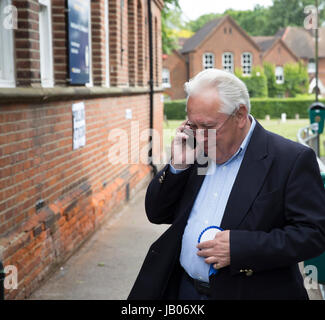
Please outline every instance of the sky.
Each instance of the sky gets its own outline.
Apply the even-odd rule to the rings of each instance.
[[[273,1],[271,0],[179,0],[179,2],[183,12],[183,17],[186,21],[187,19],[193,20],[204,14],[211,13],[223,13],[227,9],[231,8],[237,10],[250,10],[254,8],[254,6],[258,4],[266,7],[272,5]]]

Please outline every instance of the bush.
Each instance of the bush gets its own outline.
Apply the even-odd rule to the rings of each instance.
[[[309,98],[285,98],[287,99],[279,98],[251,98],[251,113],[255,118],[260,119],[264,119],[266,115],[270,115],[271,118],[281,118],[281,113],[286,113],[288,119],[295,119],[295,114],[299,114],[300,118],[308,118],[308,107],[316,100]],[[169,120],[184,120],[186,117],[185,106],[186,108],[186,100],[173,100],[175,101],[165,102],[164,107],[164,113]],[[319,102],[325,103],[324,99]]]
[[[284,69],[284,87],[286,92],[290,97],[294,97],[298,94],[303,94],[308,92],[309,81],[308,70],[307,72],[307,67],[305,66],[300,62],[299,63],[291,64],[285,64]]]
[[[268,97],[274,98],[275,97],[281,97],[283,96],[285,91],[285,87],[276,83],[275,69],[275,65],[272,64],[268,62],[264,62],[263,66],[264,68],[264,72],[267,79],[268,95]]]
[[[184,120],[186,117],[186,110],[185,112],[186,106],[186,101],[185,99],[183,100],[178,100],[166,101],[164,104],[164,115],[166,115],[167,119],[170,120]]]
[[[309,118],[308,112],[308,108],[314,101],[314,99],[288,98],[285,99],[281,98],[270,98],[266,99],[251,99],[251,112],[254,117],[258,119],[264,119],[266,115],[270,115],[271,118],[280,118],[282,113],[287,113],[287,118],[291,119],[295,119],[295,114],[299,114],[300,118]]]
[[[250,97],[267,97],[268,95],[267,79],[264,73],[263,67],[257,66],[253,67],[251,76],[243,76],[241,69],[236,69],[235,73],[237,77],[243,81],[246,84]]]

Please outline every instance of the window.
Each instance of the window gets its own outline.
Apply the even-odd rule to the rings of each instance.
[[[212,53],[205,53],[203,56],[203,69],[215,68],[214,67],[214,54]]]
[[[278,67],[277,66],[275,70],[276,82],[278,84],[283,84],[284,82],[284,72],[283,67],[279,66]]]
[[[242,67],[242,71],[244,76],[247,75],[251,75],[252,67],[252,54],[248,52],[244,52],[242,55],[241,61]]]
[[[0,3],[0,87],[15,87],[15,79],[14,56],[13,31],[16,27],[17,12],[15,8],[11,4],[11,0],[1,0]]]
[[[316,66],[315,61],[314,59],[310,59],[308,63],[308,73],[316,73]]]
[[[39,0],[40,7],[39,14],[39,26],[40,48],[40,56],[41,78],[41,82],[43,87],[53,87],[54,83],[53,78],[53,60],[52,37],[51,12],[51,2],[48,0]]]
[[[233,61],[233,54],[230,52],[224,52],[222,56],[222,65],[224,70],[231,72],[233,72],[234,68]]]
[[[163,68],[162,73],[162,86],[165,88],[169,88],[171,87],[170,82],[170,72],[167,68]]]

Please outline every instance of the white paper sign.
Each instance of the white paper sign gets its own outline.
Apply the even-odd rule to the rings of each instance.
[[[85,106],[83,102],[79,103],[77,103],[72,105],[73,126],[73,150],[77,149],[83,146],[85,146],[86,139],[85,112]]]
[[[125,118],[128,119],[132,119],[132,109],[126,109],[125,112]]]

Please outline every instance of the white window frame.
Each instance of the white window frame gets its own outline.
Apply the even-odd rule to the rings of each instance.
[[[275,68],[275,72],[276,82],[278,84],[283,84],[284,82],[284,68],[282,66],[278,66]]]
[[[16,17],[10,17],[5,11],[6,7],[12,6],[12,0],[0,0],[0,40],[3,47],[0,48],[1,52],[2,60],[0,56],[0,87],[12,88],[16,86],[15,71],[14,48],[14,34],[13,30],[15,23],[12,19],[18,18]],[[13,24],[10,29],[5,28],[5,24],[9,22],[9,23]],[[10,14],[16,14],[13,10]]]
[[[206,69],[214,68],[215,64],[215,58],[214,54],[210,52],[207,52],[203,54],[202,59],[203,67],[204,71]],[[209,57],[211,61],[212,62],[207,63],[207,56],[209,56]]]
[[[243,52],[241,56],[241,58],[242,72],[243,76],[250,76],[252,72],[253,60],[253,56],[251,52]],[[247,56],[249,56],[249,60],[250,62],[248,64],[247,59],[248,58]],[[249,72],[246,70],[247,68],[249,71]],[[246,58],[245,56],[246,55]]]
[[[91,15],[92,17],[91,8],[91,0],[89,0],[89,21],[88,25],[89,43],[89,57],[88,55],[89,63],[89,82],[84,85],[87,87],[93,87],[93,71],[92,52],[92,30],[91,25],[92,27],[92,22]]]
[[[53,48],[52,25],[52,21],[51,0],[39,0],[40,9],[39,12],[39,34],[40,56],[40,65],[41,81],[42,87],[53,87],[54,85],[53,57]],[[44,17],[42,11],[42,6],[47,12],[47,16]]]
[[[163,68],[162,71],[162,87],[165,88],[169,88],[171,87],[170,80],[170,73],[169,69],[165,68]]]
[[[229,71],[232,73],[234,72],[234,54],[231,52],[224,52],[222,55],[222,66],[224,70]],[[228,62],[226,65],[225,61],[225,57],[226,55],[230,55],[231,57],[231,63],[230,68]]]
[[[110,87],[110,78],[109,59],[109,9],[108,0],[105,0],[105,27],[106,33],[105,37],[106,45],[106,82],[105,80],[106,87]]]

